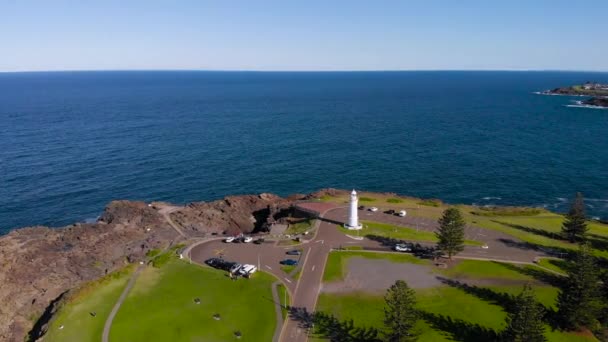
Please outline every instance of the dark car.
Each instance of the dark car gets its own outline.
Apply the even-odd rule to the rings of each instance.
[[[265,239],[263,238],[259,238],[255,240],[254,243],[257,244],[261,244],[265,242]]]
[[[366,208],[364,206],[360,206],[359,205],[358,210],[363,210]]]
[[[291,251],[287,251],[286,254],[289,255],[300,255],[301,253],[301,251],[299,250],[289,250]]]
[[[395,210],[391,209],[389,210],[388,210],[384,212],[385,214],[394,215],[396,213]]]
[[[298,261],[296,260],[290,259],[286,259],[279,262],[283,265],[294,266],[298,264]]]

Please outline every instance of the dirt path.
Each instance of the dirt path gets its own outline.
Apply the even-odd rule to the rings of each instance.
[[[170,226],[182,237],[186,239],[188,238],[188,237],[177,224],[174,223],[170,217],[171,213],[180,209],[182,208],[175,206],[168,206],[168,205],[162,207],[158,209],[158,211],[165,219]]]
[[[102,336],[102,342],[109,342],[109,335],[112,323],[122,304],[126,298],[128,294],[134,285],[136,280],[138,276],[141,271],[145,266],[139,265],[131,277],[127,285],[121,294],[118,301],[115,304],[112,310],[106,320],[103,331]]]

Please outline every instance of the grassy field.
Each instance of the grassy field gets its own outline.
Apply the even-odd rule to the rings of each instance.
[[[100,341],[104,325],[106,319],[127,283],[134,267],[129,267],[121,271],[109,275],[98,281],[93,282],[84,286],[81,290],[62,307],[56,317],[52,322],[47,333],[44,337],[44,341],[51,342],[75,342]],[[90,313],[95,311],[96,315],[94,318]],[[65,326],[60,331],[59,326]]]
[[[546,284],[539,283],[537,277],[539,269],[532,266],[520,266],[487,261],[463,261],[450,269],[436,271],[445,276],[480,281],[485,284],[496,280],[496,285],[478,286],[458,283],[417,290],[418,309],[422,311],[423,319],[418,322],[417,328],[421,334],[419,341],[427,342],[434,341],[489,341],[497,333],[504,329],[506,313],[504,307],[509,304],[510,295],[517,295],[521,290],[524,283],[529,282],[533,284],[537,300],[548,308],[554,308],[558,289]],[[320,294],[316,310],[332,314],[342,320],[353,319],[355,327],[373,327],[382,329],[384,301],[382,296],[369,294],[364,292],[352,292],[343,294]],[[354,252],[335,252],[330,254],[323,280],[329,278],[335,280],[342,276],[337,270],[342,270],[339,266],[344,265],[350,256],[359,255]],[[596,340],[571,333],[552,331],[548,325],[545,334],[549,341],[559,342],[566,341],[596,341]],[[393,255],[376,253],[366,253],[365,257],[378,258],[385,256],[390,260],[394,260]],[[532,267],[538,272],[526,272],[527,267]],[[315,336],[315,340],[322,341],[321,336]],[[399,258],[401,263],[409,260]]]
[[[430,261],[417,258],[409,254],[383,253],[377,253],[358,251],[332,251],[329,255],[327,260],[323,277],[323,281],[326,282],[343,280],[348,266],[347,262],[351,257],[355,256],[372,259],[386,259],[395,262],[406,262],[418,264],[430,264]]]
[[[160,268],[146,268],[140,275],[135,285],[115,318],[110,334],[110,340],[117,341],[223,341],[235,339],[234,332],[241,331],[244,340],[271,341],[276,323],[275,311],[271,293],[271,284],[276,280],[271,276],[260,271],[251,278],[232,281],[221,271],[186,263],[173,259]],[[220,314],[221,320],[214,320],[213,314]],[[200,298],[200,304],[195,303],[195,298]]]
[[[376,236],[409,241],[432,242],[437,242],[437,238],[434,232],[419,230],[412,228],[382,223],[370,221],[362,221],[363,227],[357,234],[364,236]],[[469,240],[465,240],[465,245],[475,245],[479,246],[483,244],[478,241]],[[346,234],[352,235],[353,231],[347,229],[342,226],[338,226],[340,231]]]

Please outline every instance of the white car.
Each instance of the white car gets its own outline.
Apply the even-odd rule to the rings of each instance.
[[[401,210],[400,212],[399,210],[398,216],[403,217],[405,217],[407,214],[405,210]]]
[[[253,240],[253,238],[249,236],[243,238],[243,242],[248,243],[252,242]]]
[[[368,210],[372,212],[377,212],[378,210],[378,208],[376,207],[370,207]]]
[[[404,252],[411,252],[411,248],[404,244],[398,244],[394,246],[395,251]]]
[[[481,248],[483,249],[487,249],[490,247],[486,244],[484,245],[482,245]]]
[[[238,263],[237,263],[235,264],[230,268],[229,272],[232,274],[233,274],[239,271],[239,270],[244,266]]]
[[[234,237],[227,237],[224,241],[224,242],[229,243],[233,242],[235,239]]]

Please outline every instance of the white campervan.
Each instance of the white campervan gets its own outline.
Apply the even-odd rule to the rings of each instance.
[[[239,271],[239,274],[245,277],[249,277],[250,276],[257,271],[257,267],[253,265],[248,264],[244,264]]]

